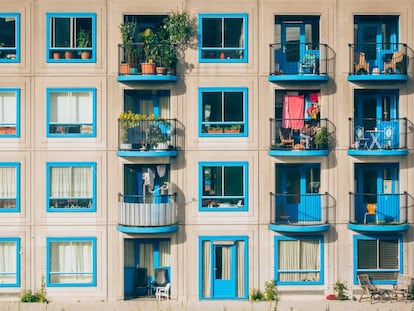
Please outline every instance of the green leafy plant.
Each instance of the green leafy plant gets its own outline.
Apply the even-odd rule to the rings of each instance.
[[[81,48],[90,47],[92,46],[91,32],[87,30],[83,29],[81,29],[78,34],[77,37],[77,46]]]
[[[269,281],[266,281],[264,287],[265,287],[264,294],[266,300],[277,301],[275,302],[279,301],[279,295],[277,290],[277,286],[274,279],[273,279]]]
[[[334,285],[334,289],[337,294],[337,298],[340,300],[344,300],[347,299],[347,295],[346,297],[345,292],[347,289],[347,288],[346,284],[338,280],[337,280],[335,284]]]
[[[184,11],[185,12],[172,12],[165,18],[161,27],[165,32],[167,36],[170,43],[175,46],[178,51],[183,52],[195,38],[196,23],[194,18],[192,18],[188,12]]]
[[[134,57],[136,53],[135,50],[136,50],[134,40],[135,37],[136,23],[132,22],[126,22],[128,23],[123,23],[118,26],[120,30],[122,43],[125,51],[126,58],[128,63],[132,63],[134,61]]]
[[[264,294],[258,289],[253,288],[251,291],[250,295],[250,299],[253,301],[263,301],[264,299]]]
[[[22,292],[21,297],[21,302],[38,302],[43,303],[47,302],[46,293],[46,287],[44,277],[42,277],[41,285],[41,289],[34,293],[30,290],[29,290]]]
[[[318,127],[316,130],[316,132],[313,138],[314,143],[317,145],[324,145],[328,144],[329,140],[329,135],[328,131],[326,127]]]

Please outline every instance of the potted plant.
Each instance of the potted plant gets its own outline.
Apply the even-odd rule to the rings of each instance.
[[[345,294],[345,290],[346,292],[347,288],[346,284],[338,280],[334,285],[334,289],[337,294],[337,296],[336,296],[338,300],[347,300],[348,298]]]
[[[135,32],[136,28],[136,23],[132,22],[128,22],[119,25],[121,36],[123,52],[123,60],[120,64],[119,70],[121,74],[129,74],[130,72],[131,65],[133,52]]]
[[[328,131],[326,127],[317,127],[316,130],[315,134],[313,137],[313,141],[315,145],[316,145],[318,149],[327,149],[329,141],[329,135]]]
[[[87,30],[83,29],[81,29],[78,34],[77,39],[77,47],[82,48],[89,48],[93,45],[92,44],[91,32]],[[81,58],[84,59],[89,59],[91,54],[90,50],[82,50],[81,53]]]
[[[122,111],[120,114],[119,118],[120,134],[120,149],[132,149],[132,143],[129,143],[128,138],[128,133],[129,129],[133,128],[135,125],[138,118],[137,114],[136,114],[131,111]]]
[[[240,133],[241,125],[239,124],[234,124],[232,125],[224,128],[224,133]]]
[[[223,130],[221,126],[219,125],[216,125],[208,127],[207,132],[210,133],[223,133]]]
[[[144,55],[144,62],[141,63],[141,68],[142,74],[155,74],[156,63],[155,62],[157,50],[158,36],[148,27],[146,30],[139,34],[140,42],[142,43],[142,47]]]

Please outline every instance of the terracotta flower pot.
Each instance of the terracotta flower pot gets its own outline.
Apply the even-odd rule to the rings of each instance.
[[[142,74],[155,74],[156,64],[154,63],[141,63],[141,68]]]

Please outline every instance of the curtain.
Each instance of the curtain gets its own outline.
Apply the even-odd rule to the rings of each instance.
[[[0,95],[0,123],[13,124],[17,123],[16,122],[16,93],[12,92],[1,92]]]
[[[291,96],[293,95],[285,95],[284,100],[282,114],[282,127],[296,129],[300,130],[304,125],[304,95]]]
[[[51,104],[50,105],[50,121],[58,123],[78,124],[91,124],[93,120],[92,96],[92,92],[53,92],[50,97]]]
[[[1,242],[0,245],[0,283],[5,284],[12,284],[16,283],[16,275],[17,269],[16,264],[17,260],[16,255],[17,251],[15,242]]]
[[[92,171],[91,167],[53,167],[51,169],[50,196],[56,198],[92,198]]]
[[[228,246],[223,246],[221,247],[222,251],[222,279],[225,280],[229,280],[231,277],[231,252],[232,248]]]
[[[0,198],[16,199],[16,168],[14,167],[0,167]]]
[[[134,267],[135,265],[134,258],[135,260],[134,241],[132,240],[124,240],[124,266],[127,267]]]
[[[237,258],[236,262],[237,266],[236,268],[237,274],[237,289],[236,293],[237,297],[244,297],[245,281],[245,242],[243,241],[237,241],[236,244],[236,248]]]
[[[153,244],[151,243],[142,243],[141,242],[139,251],[140,251],[139,255],[139,259],[140,267],[142,267],[146,268],[149,276],[154,276],[154,251]]]
[[[210,246],[210,241],[203,241],[202,244],[202,296],[206,298],[212,297],[211,296],[211,291],[210,293],[211,285],[211,267]]]
[[[301,242],[301,257],[302,269],[307,270],[319,270],[319,240],[305,240]],[[309,281],[315,281],[319,280],[319,273],[313,272],[309,272],[302,275],[302,278]]]
[[[279,241],[279,270],[287,271],[292,270],[299,270],[298,241]],[[298,280],[299,274],[297,273],[293,273],[279,272],[279,277],[280,281],[291,281]]]
[[[140,107],[139,105],[140,112],[138,113],[145,115],[150,115],[154,113],[154,101],[151,99],[142,99],[144,100],[140,100]]]
[[[159,115],[161,118],[168,119],[170,118],[170,112],[169,97],[165,96],[160,96],[159,99],[159,111],[160,115]]]
[[[170,241],[168,240],[164,241],[160,241],[159,244],[159,251],[160,261],[159,265],[164,267],[166,266],[170,266],[170,260],[171,254],[170,245]]]
[[[92,282],[93,267],[92,256],[92,242],[52,242],[50,248],[50,272],[53,273],[50,278],[52,283],[88,283]]]

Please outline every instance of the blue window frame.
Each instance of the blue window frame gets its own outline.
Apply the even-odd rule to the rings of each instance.
[[[248,299],[248,240],[248,236],[199,236],[199,299]]]
[[[47,205],[47,212],[96,212],[96,163],[90,162],[70,162],[66,163],[54,162],[46,163],[46,168],[47,174],[46,178],[47,186],[47,192],[46,197],[48,198]]]
[[[14,162],[0,163],[0,212],[20,212],[20,163]]]
[[[244,162],[199,162],[199,173],[200,179],[199,183],[200,187],[199,192],[200,202],[199,211],[248,211],[248,193],[247,189],[248,185],[248,163]]]
[[[278,285],[319,285],[324,283],[324,255],[324,241],[322,236],[275,236],[274,244],[275,246],[275,268],[274,266],[275,280]]]
[[[247,122],[248,100],[248,92],[247,88],[235,88],[230,87],[226,88],[199,88],[199,134],[201,137],[220,136],[247,136],[248,130]]]
[[[384,235],[380,236],[374,236],[354,235],[354,283],[358,285],[357,274],[369,274],[373,284],[395,284],[399,273],[403,273],[403,243],[401,235],[389,236]]]
[[[248,47],[248,14],[199,14],[199,62],[210,62],[246,63],[248,60],[247,46]]]
[[[47,137],[54,137],[65,138],[72,137],[96,137],[96,89],[88,88],[53,88],[47,90]]]
[[[47,25],[47,37],[46,58],[47,62],[79,62],[92,63],[96,62],[96,13],[67,13],[47,13],[46,17]]]
[[[77,287],[96,286],[96,237],[51,237],[47,238],[46,253],[47,251],[46,273],[46,285],[50,287]]]
[[[3,256],[0,256],[0,268],[1,266],[0,275],[0,287],[20,287],[20,238],[0,238],[0,252]]]
[[[0,88],[0,138],[7,138],[20,137],[20,89],[12,88]]]
[[[16,13],[0,13],[0,30],[1,28],[0,37],[0,63],[20,63],[20,14]]]

